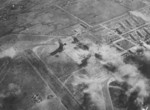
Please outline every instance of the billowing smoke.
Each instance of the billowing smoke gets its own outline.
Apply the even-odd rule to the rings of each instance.
[[[150,5],[150,1],[148,0],[141,0],[144,4],[149,5]]]
[[[105,107],[104,108],[105,103],[102,90],[104,86],[107,86],[106,83],[110,79],[112,78],[120,82],[126,82],[129,86],[129,87],[126,93],[129,97],[130,96],[132,92],[137,91],[138,93],[137,101],[140,103],[143,103],[143,99],[148,96],[149,96],[149,92],[148,79],[142,75],[138,68],[139,67],[135,64],[132,64],[128,63],[128,64],[124,62],[124,59],[116,49],[107,45],[103,44],[104,45],[99,46],[90,42],[89,41],[88,47],[89,45],[89,50],[85,50],[90,52],[89,53],[91,57],[89,58],[87,66],[83,68],[75,73],[74,74],[74,79],[73,83],[72,83],[74,87],[78,87],[77,86],[82,84],[86,84],[88,87],[83,90],[84,93],[86,93],[90,94],[91,98],[92,101],[103,110]],[[82,72],[81,70],[87,71],[83,73]],[[100,57],[99,58],[97,57],[96,56],[96,55]],[[79,54],[82,55],[82,53]],[[146,55],[149,56],[149,55],[150,54]]]
[[[16,56],[17,52],[15,49],[16,48],[10,47],[12,48],[9,48],[1,52],[0,53],[0,58],[7,57],[7,56],[13,58]]]
[[[32,109],[35,110],[49,110],[49,107],[48,103],[49,105],[49,100],[46,99],[41,102],[35,105]]]

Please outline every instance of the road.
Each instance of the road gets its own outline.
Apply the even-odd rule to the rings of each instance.
[[[0,83],[4,80],[6,75],[7,75],[8,72],[5,72],[9,69],[11,61],[10,58],[4,58],[4,62],[0,65]]]
[[[30,50],[26,51],[25,52],[25,57],[27,57],[27,59],[33,68],[34,68],[39,72],[39,76],[43,78],[41,79],[44,79],[48,85],[53,91],[56,95],[58,97],[59,97],[63,105],[69,110],[84,110],[80,105],[75,99],[65,86],[64,86],[53,72],[49,69],[48,69],[44,63]]]
[[[109,87],[110,79],[107,80],[103,83],[104,85],[102,89],[104,98],[105,100],[106,106],[106,110],[114,110],[114,109],[111,98],[109,91]]]

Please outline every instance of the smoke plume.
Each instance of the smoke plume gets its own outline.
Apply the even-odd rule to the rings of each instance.
[[[86,84],[88,87],[83,90],[84,93],[86,93],[90,94],[91,98],[92,101],[103,110],[104,109],[105,110],[105,102],[102,91],[103,87],[106,86],[106,82],[110,79],[112,78],[120,82],[126,82],[129,86],[129,88],[127,92],[126,93],[129,97],[133,91],[138,91],[138,96],[137,100],[140,104],[142,102],[143,104],[143,99],[149,95],[149,92],[148,79],[142,75],[138,68],[136,64],[125,63],[123,58],[118,51],[114,48],[104,44],[100,46],[92,43],[93,42],[88,42],[89,50],[87,50],[91,56],[88,61],[88,65],[85,67],[81,69],[87,72],[83,73],[80,71],[75,72],[73,78],[74,76],[74,80],[72,83],[73,86],[76,87],[81,84]],[[96,54],[102,57],[99,59],[95,57],[95,53]],[[82,54],[82,53],[83,52],[79,53]],[[149,56],[149,55],[150,54],[146,55]]]

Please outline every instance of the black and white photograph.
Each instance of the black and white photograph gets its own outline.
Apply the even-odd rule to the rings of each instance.
[[[0,0],[0,110],[150,110],[150,0]]]

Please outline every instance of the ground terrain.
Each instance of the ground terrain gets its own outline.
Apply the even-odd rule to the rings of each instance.
[[[146,21],[140,17],[131,14],[130,11],[139,11],[143,13],[150,14],[150,8],[149,4],[143,3],[142,0],[1,0],[0,3],[0,110],[100,110],[89,97],[89,95],[83,93],[84,89],[87,85],[82,84],[75,90],[72,85],[73,77],[74,74],[87,74],[84,69],[87,64],[86,60],[79,65],[76,60],[71,57],[73,51],[68,50],[64,52],[64,48],[68,48],[66,40],[70,42],[79,42],[76,40],[72,41],[73,37],[83,40],[88,39],[98,45],[104,43],[116,48],[119,54],[121,54],[125,58],[134,52],[134,48],[137,47],[139,40],[150,43],[150,22]],[[101,106],[102,110],[132,110],[126,106],[130,104],[117,105],[118,100],[123,103],[123,101],[118,99],[114,99],[114,97],[119,97],[119,95],[124,97],[124,101],[126,101],[126,96],[123,89],[116,89],[117,85],[110,87],[110,78],[103,82],[104,87],[102,89],[101,94],[107,104]],[[88,48],[83,45],[79,45],[85,50]]]

